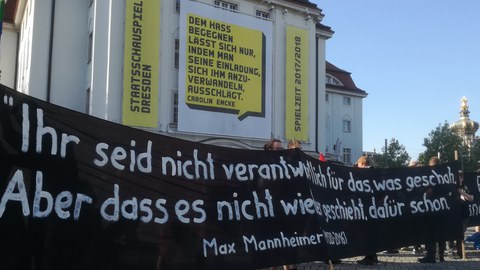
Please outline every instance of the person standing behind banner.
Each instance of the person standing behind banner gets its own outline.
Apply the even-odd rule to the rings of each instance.
[[[428,231],[427,240],[425,244],[425,248],[427,253],[425,257],[418,259],[418,262],[423,263],[436,263],[436,256],[437,244],[438,246],[438,257],[440,262],[444,262],[444,255],[446,247],[446,242],[444,241],[434,241],[433,238],[434,238],[433,231],[433,226],[435,226],[432,221],[432,225],[431,223],[432,228]],[[440,164],[439,158],[435,156],[434,156],[430,158],[428,166],[435,166]]]
[[[463,259],[463,255],[464,233],[467,227],[469,219],[469,202],[474,201],[474,196],[469,193],[468,187],[464,185],[464,175],[463,171],[459,171],[458,191],[459,195],[458,199],[462,213],[463,231],[461,237],[455,240],[456,253],[457,253],[459,259]],[[453,252],[453,241],[450,241],[449,244],[450,250],[451,248]]]
[[[272,139],[265,143],[265,144],[263,148],[267,151],[272,150],[282,150],[283,148],[282,142],[278,139]]]
[[[294,138],[292,138],[288,143],[288,149],[296,149],[294,148],[302,149],[301,142],[297,140]]]
[[[367,254],[363,259],[359,260],[357,260],[357,263],[363,265],[373,265],[378,263],[379,262],[378,257],[376,253],[370,253],[372,254]],[[369,160],[366,156],[361,156],[354,165],[354,167],[361,168],[371,168],[371,166]]]

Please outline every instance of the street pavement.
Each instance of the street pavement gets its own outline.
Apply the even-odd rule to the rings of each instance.
[[[356,257],[343,259],[341,264],[333,265],[333,270],[361,270],[366,269],[407,270],[422,270],[426,269],[455,270],[480,270],[480,250],[474,250],[472,242],[466,242],[465,248],[466,250],[466,259],[458,259],[446,252],[445,262],[429,263],[418,263],[417,260],[426,254],[413,254],[411,249],[402,250],[398,253],[394,254],[389,254],[384,252],[378,253],[379,264],[368,266],[360,265],[355,262],[358,260],[363,258],[361,257]],[[322,262],[311,262],[297,265],[297,269],[302,270],[307,270],[330,269],[328,265]],[[469,228],[466,233],[466,236],[470,235],[474,233],[473,228]]]

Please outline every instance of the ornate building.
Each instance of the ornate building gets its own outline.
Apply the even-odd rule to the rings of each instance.
[[[469,117],[468,100],[465,96],[461,99],[460,114],[460,119],[451,125],[452,130],[453,130],[461,137],[463,141],[463,145],[467,146],[467,155],[470,156],[470,150],[473,146],[473,142],[475,141],[475,134],[479,127],[479,123],[470,119]]]

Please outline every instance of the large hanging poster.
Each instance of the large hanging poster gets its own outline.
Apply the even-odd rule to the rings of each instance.
[[[158,95],[160,36],[160,12],[161,0],[151,1],[126,0],[125,27],[124,60],[123,98],[122,117],[122,122],[124,125],[155,128],[158,124]]]
[[[294,138],[303,141],[308,141],[308,115],[309,91],[308,87],[309,81],[308,75],[309,63],[309,30],[291,26],[286,26],[286,70],[285,74],[286,88],[286,101],[285,134],[286,138]]]
[[[179,111],[178,130],[189,132],[259,138],[271,138],[271,106],[272,26],[271,22],[220,8],[216,9],[201,3],[190,1],[182,2],[180,18],[180,38]]]

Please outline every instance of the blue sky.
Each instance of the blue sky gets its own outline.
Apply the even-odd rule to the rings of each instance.
[[[419,153],[424,152],[423,141],[433,129],[445,121],[452,123],[458,120],[462,96],[467,96],[471,119],[480,122],[480,0],[313,0],[323,12],[325,16],[322,23],[331,27],[335,33],[331,39],[327,40],[326,54],[327,60],[340,68],[352,72],[352,77],[357,86],[370,94],[364,99],[363,120],[363,149],[369,151],[375,149],[379,152],[387,139],[395,138],[404,146],[412,158],[417,158]]]

